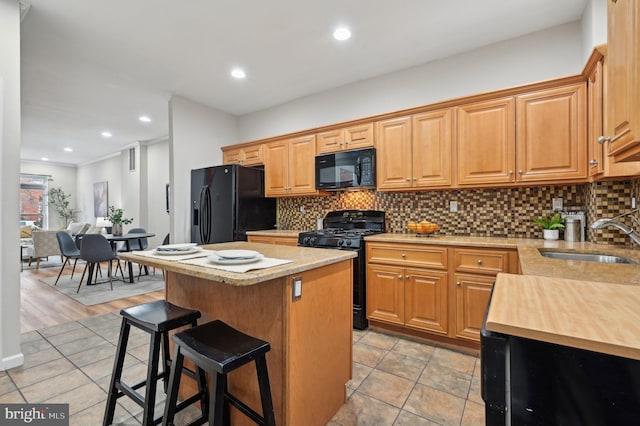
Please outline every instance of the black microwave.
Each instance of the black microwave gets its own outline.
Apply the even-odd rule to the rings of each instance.
[[[376,185],[376,179],[375,148],[367,148],[356,150],[339,152],[321,155],[315,157],[315,173],[316,189],[323,190],[334,190],[352,188],[374,188]]]

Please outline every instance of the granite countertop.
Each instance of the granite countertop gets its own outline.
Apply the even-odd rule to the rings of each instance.
[[[241,286],[253,285],[266,281],[279,278],[336,263],[356,257],[356,252],[344,250],[331,250],[268,244],[241,242],[231,242],[202,246],[207,250],[218,250],[241,249],[258,251],[266,257],[291,260],[291,263],[264,269],[254,270],[244,273],[229,272],[209,267],[188,264],[163,259],[153,258],[137,254],[134,252],[120,253],[119,258],[133,262],[187,275],[232,285]]]
[[[273,237],[293,237],[297,238],[299,233],[306,231],[294,230],[290,230],[270,229],[272,230],[248,231],[245,233],[248,235],[264,236]]]
[[[640,284],[640,249],[635,249],[589,242],[568,242],[561,240],[526,239],[512,238],[487,237],[453,236],[439,235],[424,237],[409,233],[405,234],[387,233],[364,237],[366,241],[424,244],[513,249],[517,250],[522,275],[536,275],[559,278],[628,284]],[[610,264],[594,262],[555,259],[542,256],[539,249],[549,249],[568,252],[584,252],[598,254],[609,254],[629,258],[639,263],[637,264]]]
[[[494,287],[486,327],[490,331],[625,357],[640,360],[640,291],[633,286],[582,280],[574,280],[536,276],[529,276],[506,274],[499,274]]]

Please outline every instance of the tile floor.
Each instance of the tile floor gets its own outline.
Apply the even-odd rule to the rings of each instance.
[[[345,426],[360,425],[484,425],[484,405],[480,396],[479,361],[476,357],[372,331],[354,331],[353,366],[353,379],[348,385],[348,401],[328,424]],[[0,372],[0,403],[40,403],[52,402],[70,403],[70,425],[88,426],[101,424],[120,325],[120,315],[107,314],[23,334],[21,343],[26,362],[21,367]],[[138,380],[145,375],[148,350],[148,335],[132,327],[123,379]],[[142,409],[127,398],[120,398],[114,422],[120,425],[141,425]],[[194,408],[185,410],[176,418],[176,424],[184,424],[198,415],[199,411]],[[162,410],[164,395],[159,387],[157,413]]]

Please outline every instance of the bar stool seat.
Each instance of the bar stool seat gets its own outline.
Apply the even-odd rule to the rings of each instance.
[[[175,414],[175,406],[184,357],[188,358],[211,375],[208,413],[210,426],[230,425],[229,404],[233,405],[257,424],[275,426],[275,419],[265,355],[270,349],[270,343],[245,334],[233,328],[222,321],[216,320],[172,335],[175,345],[173,365],[169,381],[169,388],[162,425],[171,425]],[[229,393],[227,385],[227,373],[255,360],[262,407],[262,416]]]
[[[169,357],[169,349],[168,332],[184,326],[197,327],[197,319],[201,317],[200,311],[180,307],[163,300],[156,301],[127,308],[121,310],[122,322],[109,390],[103,425],[110,425],[113,421],[116,403],[120,397],[125,396],[130,398],[144,409],[142,425],[149,425],[158,424],[162,421],[161,417],[154,419],[155,398],[158,380],[163,379],[165,394],[168,387],[169,372],[171,371],[172,361]],[[133,385],[129,385],[121,381],[123,366],[127,348],[129,333],[132,325],[151,335],[146,379]],[[178,411],[197,401],[201,402],[203,418],[207,418],[206,406],[207,400],[206,379],[203,370],[199,369],[195,372],[185,369],[184,373],[196,379],[198,383],[198,393],[181,403],[177,409]],[[163,367],[162,372],[158,373],[159,355],[161,346],[163,354],[162,363]],[[136,390],[146,385],[144,397]]]

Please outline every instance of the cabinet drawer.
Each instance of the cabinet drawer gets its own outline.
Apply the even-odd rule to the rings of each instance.
[[[389,244],[367,243],[367,262],[372,263],[392,264],[395,265],[437,269],[447,269],[447,249],[443,247],[414,245],[410,246],[399,244]]]
[[[510,251],[492,250],[468,249],[454,249],[454,258],[455,270],[459,272],[467,272],[487,274],[496,274],[502,272],[510,272],[509,263]]]

